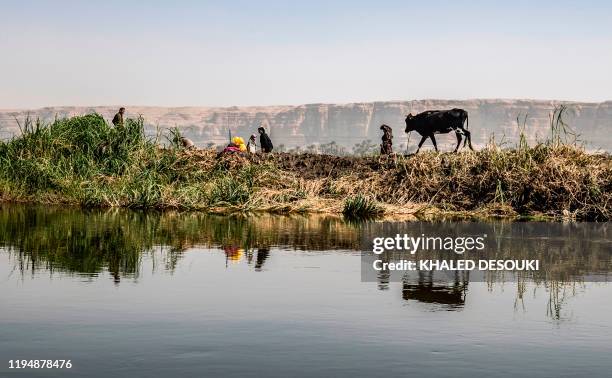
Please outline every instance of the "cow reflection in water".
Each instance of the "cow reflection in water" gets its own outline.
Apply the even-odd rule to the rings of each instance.
[[[419,271],[416,283],[405,276],[402,280],[403,283],[402,296],[404,300],[415,300],[420,302],[443,305],[446,309],[451,310],[464,307],[469,279],[469,274],[461,272],[455,272],[453,281],[448,282],[440,281],[434,283],[433,271]]]

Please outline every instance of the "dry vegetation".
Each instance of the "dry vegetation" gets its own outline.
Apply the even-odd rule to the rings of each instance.
[[[439,213],[472,216],[543,216],[598,220],[609,220],[612,213],[612,158],[606,154],[588,154],[578,147],[562,145],[556,146],[539,145],[533,148],[502,150],[492,145],[476,153],[444,154],[430,153],[408,156],[376,157],[342,157],[308,154],[280,154],[249,156],[229,155],[216,163],[213,152],[191,152],[189,157],[194,163],[211,166],[220,165],[234,172],[249,166],[266,167],[255,183],[258,189],[249,200],[249,207],[273,211],[322,211],[341,212],[355,201],[360,201],[374,213],[382,209],[386,213],[425,215]]]
[[[530,147],[522,143],[514,149],[502,149],[492,144],[478,152],[448,153],[439,154],[431,152],[408,156],[345,157],[314,154],[273,153],[268,155],[230,154],[218,157],[215,150],[182,150],[176,145],[161,149],[156,140],[147,140],[142,133],[142,120],[129,120],[125,128],[116,129],[109,126],[96,114],[57,121],[50,125],[25,124],[22,136],[0,145],[0,192],[2,200],[44,203],[66,203],[98,207],[174,208],[226,213],[233,211],[303,212],[327,212],[360,215],[371,213],[400,214],[421,216],[447,214],[458,216],[539,216],[591,220],[610,220],[612,213],[612,159],[609,154],[589,154],[579,147],[557,141]]]

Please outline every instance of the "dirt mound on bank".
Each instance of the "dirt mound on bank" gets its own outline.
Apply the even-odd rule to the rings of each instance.
[[[306,153],[302,154],[279,153],[266,156],[265,159],[272,162],[280,169],[292,172],[304,179],[331,178],[335,178],[346,175],[349,173],[363,176],[377,171],[380,167],[378,159],[374,159],[357,157],[343,157],[328,155]]]
[[[477,212],[531,215],[542,214],[576,219],[607,220],[612,218],[612,157],[608,154],[589,154],[577,147],[540,145],[533,148],[514,150],[484,149],[480,151],[455,154],[426,152],[417,155],[401,156],[345,157],[304,153],[300,154],[284,153],[260,154],[237,153],[219,154],[213,150],[182,151],[188,166],[194,164],[202,170],[233,173],[246,169],[255,172],[254,186],[248,189],[258,208],[283,208],[300,203],[299,208],[312,209],[334,202],[332,208],[339,209],[344,200],[356,195],[366,196],[382,204],[400,209],[408,205],[421,204],[452,212]],[[250,167],[259,167],[254,171]]]
[[[303,153],[299,154],[287,153],[256,154],[242,153],[219,153],[211,149],[206,150],[191,150],[183,151],[184,156],[199,162],[203,167],[216,168],[234,169],[253,164],[271,164],[280,170],[290,172],[298,177],[305,179],[336,178],[349,174],[363,176],[379,171],[389,165],[393,158],[379,157],[347,157],[319,154]]]

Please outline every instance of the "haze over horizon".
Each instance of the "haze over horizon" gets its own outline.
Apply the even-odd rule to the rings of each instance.
[[[400,103],[413,102],[417,103],[430,101],[435,102],[439,101],[452,103],[456,102],[458,103],[476,101],[488,101],[493,102],[502,101],[534,103],[541,103],[545,102],[578,104],[579,103],[592,104],[607,103],[612,102],[612,100],[594,101],[565,100],[551,99],[514,98],[422,98],[418,99],[399,99],[343,102],[314,102],[287,104],[283,103],[275,104],[256,104],[234,105],[174,105],[170,106],[161,104],[157,105],[144,104],[140,105],[126,104],[92,104],[70,105],[47,105],[35,107],[24,107],[0,108],[1,112],[20,112],[40,109],[99,108],[113,108],[126,107],[126,109],[135,108],[175,109],[186,108],[208,108],[212,109],[235,108],[239,109],[256,108],[286,108],[307,106],[314,105],[335,105],[340,106],[358,104],[387,103]]]
[[[604,1],[543,1],[538,3],[519,1],[503,4],[440,1],[428,2],[382,1],[375,4],[363,1],[311,2],[297,4],[278,1],[214,1],[150,2],[145,6],[137,2],[103,1],[77,2],[5,1],[0,12],[0,48],[4,53],[0,65],[0,109],[21,109],[57,106],[131,105],[136,106],[253,106],[439,99],[513,98],[599,102],[610,100],[612,51],[605,47],[612,45],[612,4]]]

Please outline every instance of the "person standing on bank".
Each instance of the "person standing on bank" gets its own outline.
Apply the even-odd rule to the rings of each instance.
[[[388,125],[384,124],[380,126],[380,128],[383,132],[381,148],[381,155],[389,155],[393,153],[392,144],[393,135],[392,134],[392,129]]]
[[[254,134],[252,134],[247,144],[247,151],[250,153],[256,153],[257,151],[256,139],[256,135]]]
[[[272,141],[266,133],[264,128],[259,126],[258,131],[260,135],[260,146],[263,152],[265,153],[269,153],[272,151],[273,147]]]
[[[118,112],[119,113],[116,113],[112,120],[113,125],[116,127],[120,127],[124,126],[124,118],[125,108],[123,107],[121,107]]]

